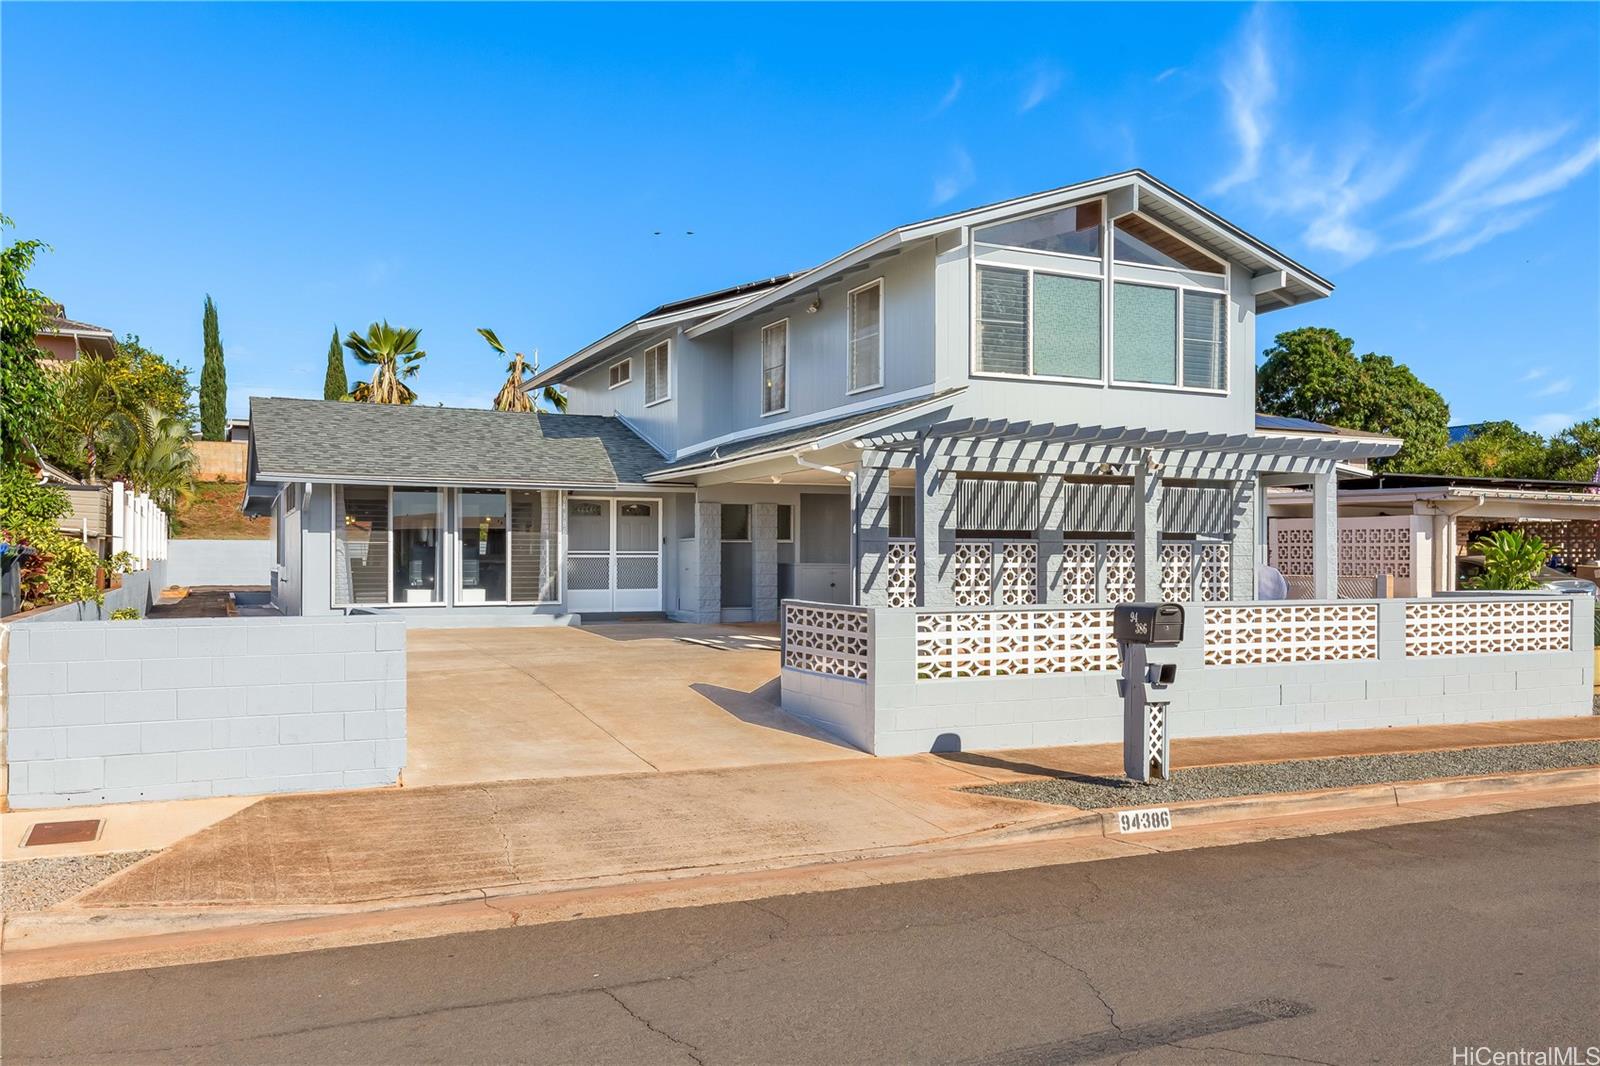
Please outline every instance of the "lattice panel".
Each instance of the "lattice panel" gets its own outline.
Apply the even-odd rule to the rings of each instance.
[[[1088,604],[1096,602],[1097,592],[1098,546],[1093,542],[1065,542],[1061,558],[1061,581],[1064,601],[1069,604]]]
[[[1378,655],[1378,608],[1372,604],[1301,604],[1278,602],[1258,605],[1235,605],[1208,607],[1204,612],[1204,661],[1207,666],[1258,665],[1280,663],[1377,659]]]
[[[1224,602],[1232,599],[1231,564],[1231,546],[1224,543],[1209,543],[1201,546],[1199,560],[1199,588],[1201,600],[1207,602]]]
[[[1340,525],[1338,543],[1340,576],[1361,577],[1388,574],[1400,578],[1409,578],[1412,574],[1412,535],[1409,522],[1405,525]]]
[[[895,541],[890,543],[884,559],[886,599],[887,606],[903,608],[916,606],[917,557],[917,544],[907,541]]]
[[[1567,651],[1572,647],[1571,605],[1567,600],[1509,598],[1484,601],[1441,600],[1408,602],[1405,607],[1405,655],[1411,657]]]
[[[1165,543],[1160,546],[1161,594],[1164,601],[1175,602],[1188,602],[1193,599],[1194,545],[1186,542]]]
[[[1005,607],[1032,606],[1038,603],[1038,546],[1035,542],[1014,541],[1005,543],[1001,546],[997,590],[999,605]]]
[[[784,666],[858,680],[866,680],[869,672],[871,644],[866,610],[858,608],[814,605],[787,601],[784,605],[783,630]]]
[[[1055,609],[1037,608],[1032,610],[918,613],[916,620],[917,676],[923,680],[981,677],[1032,676],[1116,670],[1118,664],[1117,649],[1112,634],[1112,611],[1102,608]]]
[[[1294,528],[1284,523],[1273,523],[1273,536],[1269,544],[1269,564],[1286,577],[1313,575],[1313,530],[1307,527]]]
[[[656,589],[659,584],[659,558],[653,556],[619,556],[616,564],[618,589],[633,590]]]
[[[568,556],[567,567],[567,585],[570,590],[596,590],[609,589],[611,581],[609,556],[582,556],[573,554]]]
[[[1103,568],[1104,578],[1105,600],[1114,604],[1134,601],[1136,594],[1136,579],[1135,550],[1133,544],[1108,544],[1105,548]]]
[[[986,607],[992,604],[992,563],[993,555],[990,543],[977,541],[968,542],[958,541],[950,559],[953,601],[956,605],[964,607]]]

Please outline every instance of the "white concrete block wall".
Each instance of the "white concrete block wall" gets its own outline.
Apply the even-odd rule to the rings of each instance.
[[[349,788],[395,784],[406,759],[405,621],[354,615],[313,619],[251,618],[13,624],[7,636],[5,700],[9,803],[16,808]]]
[[[1379,659],[1224,667],[1204,667],[1202,611],[1191,608],[1183,646],[1162,654],[1178,665],[1178,682],[1165,693],[1170,699],[1169,727],[1174,738],[1472,722],[1591,715],[1594,661],[1589,638],[1593,600],[1573,596],[1572,650],[1407,658],[1404,646],[1404,600],[1379,601]],[[918,681],[915,663],[915,610],[871,609],[872,651],[869,682],[857,681],[783,668],[781,700],[785,709],[876,755],[893,755],[940,750],[974,750],[1120,741],[1122,706],[1115,672]]]
[[[175,539],[167,543],[167,579],[170,584],[185,586],[214,585],[237,585],[266,586],[270,583],[274,558],[274,542],[268,539],[198,540]]]

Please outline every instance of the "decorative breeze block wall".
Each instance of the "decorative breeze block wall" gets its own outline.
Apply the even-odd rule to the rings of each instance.
[[[891,542],[885,555],[883,564],[885,569],[887,606],[901,608],[914,607],[916,603],[917,571],[917,546],[915,541],[897,540]]]
[[[787,600],[784,604],[783,629],[783,664],[787,667],[863,681],[868,678],[871,646],[867,609],[854,607],[826,606]]]
[[[926,612],[916,615],[916,676],[920,680],[978,677],[1008,677],[1109,671],[1117,668],[1117,649],[1112,633],[1112,610],[1101,608],[1082,609],[1036,609],[1024,611]]]
[[[1224,605],[1207,608],[1204,617],[1204,662],[1206,666],[1240,666],[1306,662],[1378,659],[1378,607],[1374,604],[1300,604],[1280,602],[1252,605]]]
[[[1454,601],[1448,599],[1405,604],[1405,652],[1407,657],[1478,655],[1546,651],[1566,651],[1572,648],[1571,606],[1567,601],[1540,599],[1521,600],[1508,598],[1489,601]]]

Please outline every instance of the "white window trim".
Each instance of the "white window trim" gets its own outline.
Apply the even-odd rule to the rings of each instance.
[[[845,355],[846,383],[846,395],[854,395],[884,387],[884,361],[887,308],[886,289],[882,276],[847,291],[845,305],[846,327],[846,351]],[[877,381],[873,384],[851,388],[851,374],[853,363],[853,305],[855,295],[873,287],[879,288],[879,321],[877,335]]]
[[[1120,284],[1174,290],[1177,294],[1175,333],[1175,384],[1148,382],[1124,381],[1115,379],[1114,328],[1112,332],[1113,350],[1107,362],[1112,377],[1111,386],[1117,388],[1176,392],[1199,395],[1230,396],[1234,375],[1227,373],[1228,386],[1222,389],[1191,387],[1182,384],[1183,305],[1184,294],[1190,291],[1207,295],[1223,297],[1222,314],[1226,317],[1231,306],[1230,293],[1225,290],[1220,294],[1215,290],[1186,284],[1127,279],[1112,279],[1110,286],[1114,305],[1114,286]],[[1226,372],[1232,341],[1232,329],[1227,329],[1226,338],[1219,356]]]
[[[393,599],[394,585],[394,524],[393,497],[396,486],[392,484],[382,486],[386,491],[386,538],[387,548],[386,601],[381,603],[339,602],[337,595],[337,542],[344,512],[343,497],[346,484],[338,483],[333,486],[332,500],[334,532],[329,539],[329,605],[335,608],[408,608],[427,609],[448,607],[452,605],[448,595],[426,603],[397,602]],[[399,487],[408,489],[433,490],[436,495],[436,524],[440,538],[439,591],[446,592],[453,577],[451,553],[447,545],[449,535],[447,498],[451,490],[438,486],[407,484]],[[371,487],[357,483],[356,487]]]
[[[789,409],[790,351],[790,319],[786,317],[764,325],[760,332],[760,402],[762,406],[761,417],[765,418],[787,413]],[[783,394],[784,403],[782,407],[766,410],[765,405],[767,398],[765,383],[766,368],[765,363],[766,336],[768,331],[782,325],[784,329]]]
[[[672,399],[672,374],[674,363],[671,338],[667,338],[643,349],[642,357],[646,361],[645,380],[646,384],[645,407],[652,407]],[[658,381],[666,391],[652,401],[647,393],[650,374],[649,363],[653,352],[662,347],[666,348],[667,372],[664,376],[664,382],[658,374]]]
[[[612,364],[607,368],[608,378],[608,389],[615,389],[631,383],[631,357],[626,357]],[[625,376],[613,383],[610,379],[610,372],[620,366],[626,367]]]
[[[1109,361],[1104,336],[1105,309],[1103,305],[1106,279],[1102,277],[1003,263],[975,263],[972,268],[972,293],[971,300],[972,348],[969,372],[972,377],[1002,380],[1061,382],[1078,384],[1101,385],[1106,384],[1106,366]],[[1098,283],[1102,289],[1102,332],[1100,356],[1101,372],[1096,376],[1077,376],[1038,373],[1034,368],[1034,278],[1036,274]],[[1026,274],[1027,328],[1026,351],[1027,373],[1019,374],[984,369],[979,366],[980,314],[978,284],[978,271],[983,268],[1016,272]]]

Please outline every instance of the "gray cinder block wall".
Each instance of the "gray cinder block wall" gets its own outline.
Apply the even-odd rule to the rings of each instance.
[[[309,619],[256,618],[12,624],[6,636],[5,705],[9,803],[17,808],[394,785],[406,759],[405,621],[398,619],[356,616]]]
[[[267,586],[270,582],[274,560],[274,543],[268,539],[194,540],[175,539],[168,542],[167,580],[170,584],[185,586],[212,585],[242,585]]]
[[[1404,600],[1378,601],[1379,659],[1218,667],[1203,666],[1203,609],[1191,606],[1183,645],[1162,655],[1179,666],[1177,683],[1168,691],[1172,737],[1192,737],[1474,722],[1593,714],[1594,662],[1589,637],[1594,600],[1571,596],[1573,647],[1566,651],[1407,657],[1404,648]],[[981,750],[1120,741],[1123,732],[1116,672],[925,680],[917,679],[915,610],[870,609],[871,654],[868,680],[859,681],[783,666],[781,699],[784,709],[875,755],[895,755],[938,750]]]

